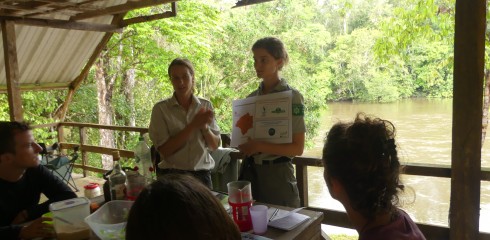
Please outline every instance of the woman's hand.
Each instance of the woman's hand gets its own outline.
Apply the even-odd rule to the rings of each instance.
[[[261,142],[251,139],[252,138],[248,138],[248,141],[238,146],[238,149],[247,156],[251,156],[259,152],[258,149],[259,143]]]
[[[212,109],[205,108],[201,108],[197,114],[194,117],[191,123],[194,126],[198,129],[205,130],[208,126],[208,125],[212,123],[214,115],[214,113],[210,110]]]
[[[52,221],[52,219],[47,217],[40,217],[27,226],[23,227],[20,232],[19,237],[21,239],[30,239],[40,237],[45,238],[50,237],[54,237],[54,231],[52,225],[44,223],[42,222],[47,221]]]

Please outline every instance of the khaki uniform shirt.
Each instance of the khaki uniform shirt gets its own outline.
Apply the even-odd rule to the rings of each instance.
[[[293,88],[287,84],[286,80],[282,79],[280,81],[270,93],[275,93],[285,91],[292,90],[292,129],[293,135],[296,133],[306,133],[306,128],[304,120],[304,102],[303,97],[300,92]],[[262,160],[273,160],[282,156],[280,156],[269,154],[261,153],[253,156],[256,164],[262,164]],[[263,95],[263,83],[261,83],[258,89],[246,97],[251,97]],[[285,156],[292,158],[295,156]]]
[[[164,144],[171,136],[175,136],[187,126],[202,107],[213,109],[211,102],[193,95],[191,104],[187,112],[178,102],[174,94],[171,98],[163,100],[154,105],[152,112],[149,129],[149,135],[156,148]],[[202,170],[210,170],[214,168],[215,162],[208,151],[205,139],[200,130],[195,130],[191,135],[186,143],[180,149],[170,156],[163,158],[159,164],[159,168],[164,169],[168,168],[193,171]],[[216,123],[215,118],[213,118],[213,122],[209,126],[211,131],[219,136],[219,128]]]

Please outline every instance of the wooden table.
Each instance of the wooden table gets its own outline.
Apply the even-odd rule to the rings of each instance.
[[[311,218],[301,224],[297,227],[289,231],[278,229],[272,227],[268,227],[267,232],[261,236],[277,240],[321,240],[321,223],[323,219],[323,213],[304,209],[300,209],[299,213],[306,215]],[[293,208],[275,205],[258,203],[256,201],[255,205],[265,205],[269,207],[277,208],[288,211],[293,210]],[[90,240],[100,240],[93,231]],[[253,229],[249,232],[253,234]],[[102,196],[97,199],[103,198]]]
[[[278,229],[270,227],[268,227],[267,232],[262,236],[273,239],[282,240],[308,240],[312,239],[317,240],[321,239],[321,223],[323,219],[323,213],[304,209],[303,209],[298,212],[311,217],[308,220],[292,230],[288,231]],[[293,208],[268,204],[263,204],[268,206],[285,210],[293,210]]]

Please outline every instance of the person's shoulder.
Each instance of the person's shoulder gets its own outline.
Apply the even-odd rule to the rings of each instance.
[[[211,104],[211,101],[205,98],[195,96],[197,97],[197,98],[201,103],[202,104]]]
[[[170,97],[163,99],[159,101],[156,103],[155,102],[155,106],[158,105],[167,104],[171,102],[173,97]]]
[[[159,108],[171,105],[172,103],[172,97],[168,97],[170,98],[163,99],[154,104],[154,108],[153,106],[154,110],[155,108]]]
[[[259,89],[254,90],[252,93],[251,93],[247,95],[247,98],[252,97],[258,96]]]
[[[288,84],[289,89],[292,91],[294,97],[294,95],[302,96],[301,92],[294,87]]]
[[[397,215],[395,219],[389,224],[371,229],[362,233],[359,239],[362,240],[372,240],[370,239],[385,240],[397,239],[404,240],[425,240],[425,238],[415,223],[410,217],[407,213],[400,209],[397,209]]]
[[[51,171],[41,164],[40,164],[36,167],[31,167],[26,169],[25,173],[26,179],[34,179],[44,178],[47,176],[54,176]]]

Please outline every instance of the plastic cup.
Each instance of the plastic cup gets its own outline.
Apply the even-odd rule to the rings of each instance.
[[[255,205],[250,208],[250,212],[252,221],[253,229],[254,233],[258,235],[264,234],[267,230],[267,213],[268,207],[264,205]]]
[[[241,232],[249,231],[252,227],[252,223],[250,214],[249,210],[252,205],[252,201],[251,184],[249,181],[234,181],[227,184],[229,199],[228,197],[229,204],[232,210],[233,219],[239,228]]]
[[[145,187],[147,182],[145,177],[140,175],[137,173],[127,174],[127,199],[130,200],[134,201]]]

